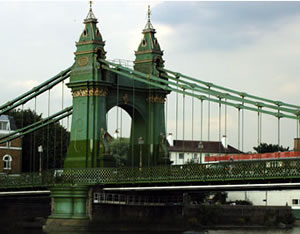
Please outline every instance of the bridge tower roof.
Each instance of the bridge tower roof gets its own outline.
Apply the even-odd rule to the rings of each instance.
[[[157,66],[163,66],[164,60],[163,62],[162,55],[163,57],[163,52],[161,49],[157,39],[155,36],[156,31],[153,26],[151,22],[151,15],[150,6],[148,6],[148,19],[144,29],[143,28],[142,34],[143,32],[143,37],[140,43],[136,52],[135,51],[136,58],[134,64],[135,62],[135,69],[142,72],[149,74],[151,73],[154,74],[157,72],[155,68]]]
[[[94,51],[100,47],[102,54],[101,58],[105,58],[105,53],[104,48],[105,42],[104,42],[101,34],[100,31],[97,26],[98,21],[94,14],[92,10],[92,1],[90,1],[90,6],[89,11],[86,18],[84,20],[85,27],[83,31],[80,36],[78,43],[76,44],[77,48],[77,49],[76,53],[80,53],[84,51]]]

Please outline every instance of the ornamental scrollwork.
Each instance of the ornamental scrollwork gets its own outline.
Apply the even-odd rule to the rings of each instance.
[[[166,99],[164,96],[154,95],[156,96],[149,96],[147,99],[148,102],[151,103],[157,103],[164,104]]]
[[[99,88],[93,88],[89,89],[84,89],[73,91],[72,94],[73,97],[78,97],[95,96],[107,96],[107,89]]]

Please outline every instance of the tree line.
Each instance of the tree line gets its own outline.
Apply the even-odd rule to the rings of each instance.
[[[38,151],[38,147],[41,146],[43,147],[43,151],[41,155],[42,161],[42,166],[43,170],[55,168],[62,168],[67,151],[69,143],[70,138],[70,134],[65,127],[58,122],[56,122],[33,132],[25,135],[22,138],[22,172],[31,172],[39,170],[39,162],[40,154]],[[14,118],[16,125],[17,129],[20,129],[43,119],[42,114],[38,115],[36,112],[29,109],[24,110],[18,109],[14,109],[7,114]]]

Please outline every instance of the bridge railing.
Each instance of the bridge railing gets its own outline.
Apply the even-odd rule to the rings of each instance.
[[[300,178],[300,159],[295,159],[291,160],[259,160],[251,162],[231,162],[208,164],[196,164],[169,166],[163,166],[144,168],[129,168],[125,167],[115,168],[82,168],[70,169],[70,168],[50,170],[46,171],[41,174],[37,173],[23,173],[19,175],[0,175],[0,188],[27,187],[33,186],[38,187],[49,186],[57,184],[81,184],[90,185],[127,184],[168,183],[183,183],[225,181],[241,181],[283,179]]]

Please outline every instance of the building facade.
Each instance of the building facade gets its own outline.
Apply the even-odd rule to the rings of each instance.
[[[173,162],[172,165],[181,165],[189,163],[207,163],[207,157],[220,155],[233,154],[240,154],[244,153],[240,151],[231,146],[218,141],[202,141],[180,140],[172,140],[171,141],[169,137],[168,142],[169,144],[168,149],[170,156],[170,160]]]
[[[22,142],[21,137],[15,139],[11,141],[0,144],[0,174],[16,174],[21,173],[22,163]],[[2,137],[16,130],[16,125],[14,120],[11,116],[3,115],[1,116],[0,117],[0,137]]]
[[[228,194],[227,199],[228,202],[234,202],[238,200],[244,200],[249,201],[255,206],[291,206],[291,207],[296,218],[296,219],[300,219],[300,190],[292,189],[294,190],[284,190],[262,191],[228,191],[227,194]]]

